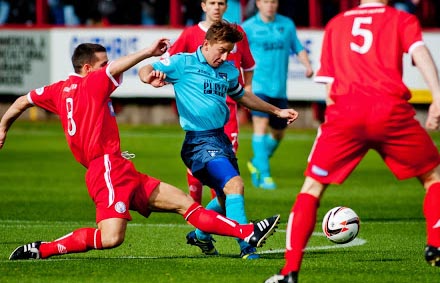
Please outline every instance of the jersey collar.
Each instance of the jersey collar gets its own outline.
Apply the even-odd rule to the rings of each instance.
[[[374,3],[367,3],[359,5],[360,8],[369,7],[382,7],[387,5],[382,3],[376,2]]]
[[[203,54],[201,50],[202,46],[200,46],[197,48],[196,55],[196,56],[200,63],[207,63],[207,61]]]

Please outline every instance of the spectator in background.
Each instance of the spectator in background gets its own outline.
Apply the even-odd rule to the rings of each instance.
[[[156,25],[165,25],[169,24],[170,1],[156,0],[148,0],[151,4],[153,8],[154,12],[154,21]]]
[[[417,7],[420,2],[420,0],[402,0],[400,1],[395,1],[394,6],[397,9],[405,11],[409,13],[414,14],[416,13]]]
[[[101,0],[99,8],[102,14],[106,16],[110,24],[119,25],[141,25],[142,7],[141,0]],[[162,1],[163,3],[168,1]],[[104,4],[108,2],[110,4]],[[108,11],[104,10],[107,9]],[[105,7],[108,6],[108,8]]]
[[[4,0],[0,0],[0,25],[1,25],[5,24],[7,20],[9,15],[10,5],[8,1]]]
[[[48,15],[49,19],[48,20],[50,24],[61,25],[66,25],[71,26],[80,24],[80,21],[78,17],[75,12],[74,5],[75,0],[48,0],[49,11]]]
[[[253,16],[257,13],[256,0],[248,0],[248,1],[245,8],[244,16],[245,20]]]
[[[101,0],[77,0],[73,2],[75,14],[79,19],[79,23],[83,25],[94,25],[101,24],[102,20],[102,15],[98,9],[98,2]]]
[[[194,25],[198,23],[201,21],[204,13],[203,12],[200,5],[200,1],[188,0],[184,0],[182,1],[184,13],[183,15],[184,17],[183,22],[185,26],[189,26]]]
[[[35,1],[21,0],[7,0],[9,3],[9,14],[6,23],[11,24],[29,24],[27,25],[35,24],[36,20],[36,10]]]

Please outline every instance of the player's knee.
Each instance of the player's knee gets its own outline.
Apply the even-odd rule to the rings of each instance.
[[[114,233],[110,234],[102,235],[102,244],[103,248],[114,248],[119,246],[123,243],[125,236],[124,234],[118,233]]]
[[[244,192],[244,184],[243,179],[239,176],[235,176],[227,182],[223,190],[225,194],[243,194]]]
[[[306,177],[306,178],[303,185],[301,189],[301,193],[304,193],[312,195],[318,198],[320,198],[324,192],[327,186],[328,185],[322,184],[319,182],[310,177]]]
[[[440,167],[438,167],[426,173],[419,176],[418,177],[418,178],[425,188],[426,189],[428,189],[432,184],[440,182]]]

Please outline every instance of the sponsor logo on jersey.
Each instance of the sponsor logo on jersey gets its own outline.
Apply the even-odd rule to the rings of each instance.
[[[64,87],[63,92],[71,92],[69,91],[77,89],[77,84],[71,84],[73,85],[66,87],[68,86]]]
[[[217,150],[209,150],[207,151],[208,153],[211,157],[215,157],[219,151]]]
[[[44,92],[44,87],[42,87],[37,89],[36,88],[35,93],[38,95],[42,95]]]
[[[116,211],[116,212],[121,213],[121,214],[126,212],[126,206],[124,202],[120,201],[116,203],[114,207]]]
[[[228,90],[227,88],[227,84],[223,83],[217,83],[210,80],[205,80],[204,83],[204,94],[214,94],[222,97],[226,97],[225,96]]]

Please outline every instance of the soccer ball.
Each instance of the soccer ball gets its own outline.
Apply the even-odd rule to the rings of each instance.
[[[356,238],[358,234],[360,226],[360,220],[357,214],[351,209],[347,207],[339,206],[333,208],[327,212],[323,219],[322,224],[322,229],[326,237],[331,241],[338,244],[344,244],[349,242]]]

